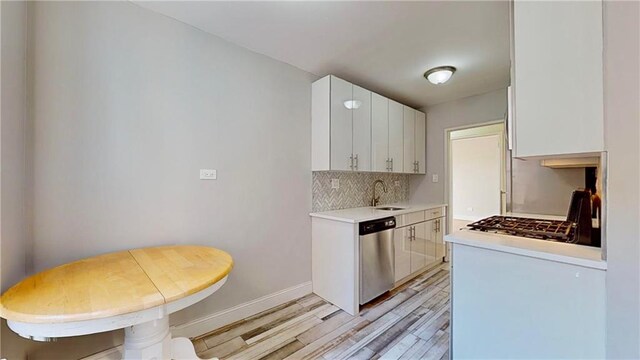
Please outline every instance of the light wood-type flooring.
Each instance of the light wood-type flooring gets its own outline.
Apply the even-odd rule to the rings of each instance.
[[[449,272],[445,266],[438,266],[364,306],[359,316],[352,316],[312,294],[279,306],[193,339],[196,350],[201,358],[218,357],[222,359],[327,359],[449,359]]]

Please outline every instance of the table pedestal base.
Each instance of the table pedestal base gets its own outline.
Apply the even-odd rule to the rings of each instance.
[[[123,350],[123,360],[163,360],[168,359],[183,360],[200,360],[191,341],[187,338],[182,337],[172,339],[169,329],[169,318],[166,316],[161,319],[143,323],[125,328],[125,334]],[[217,358],[213,358],[209,360],[217,360]]]

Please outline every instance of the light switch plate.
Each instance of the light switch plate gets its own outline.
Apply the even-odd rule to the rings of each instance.
[[[432,177],[432,181],[433,183],[437,183],[439,180],[438,174],[433,174]]]
[[[340,185],[339,184],[339,179],[331,179],[331,188],[334,189],[339,189]]]
[[[213,169],[200,169],[200,179],[203,180],[216,180],[217,178],[217,171]]]

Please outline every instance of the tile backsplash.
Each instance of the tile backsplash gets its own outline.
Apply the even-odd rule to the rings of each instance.
[[[380,204],[387,204],[409,200],[409,175],[405,174],[379,173],[349,172],[317,171],[312,173],[312,208],[314,212],[333,210],[357,207],[369,206],[372,195],[372,187],[375,180],[379,179],[384,181],[387,187],[388,192],[384,193],[380,184],[376,190],[380,197]],[[332,179],[337,179],[339,182],[339,189],[332,189]]]

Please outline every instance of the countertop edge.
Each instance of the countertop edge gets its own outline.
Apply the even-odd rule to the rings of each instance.
[[[498,243],[491,241],[486,241],[475,239],[464,238],[460,236],[461,232],[457,232],[445,236],[445,242],[503,252],[557,262],[565,263],[600,270],[607,270],[607,263],[603,260],[588,259],[583,257],[560,254],[549,251],[544,251],[537,249],[513,246]],[[529,241],[545,241],[539,240],[523,239]]]
[[[378,210],[381,212],[360,218],[351,217],[332,214],[333,212],[354,210],[353,211],[372,209],[371,207],[345,208],[347,209],[334,210],[319,212],[313,212],[309,213],[310,217],[355,224],[365,221],[379,219],[392,216],[397,216],[442,207],[446,207],[449,205],[444,203],[434,204],[405,204],[402,203],[398,204],[384,204],[378,206],[389,206],[406,207],[406,209],[395,211],[388,211]]]

